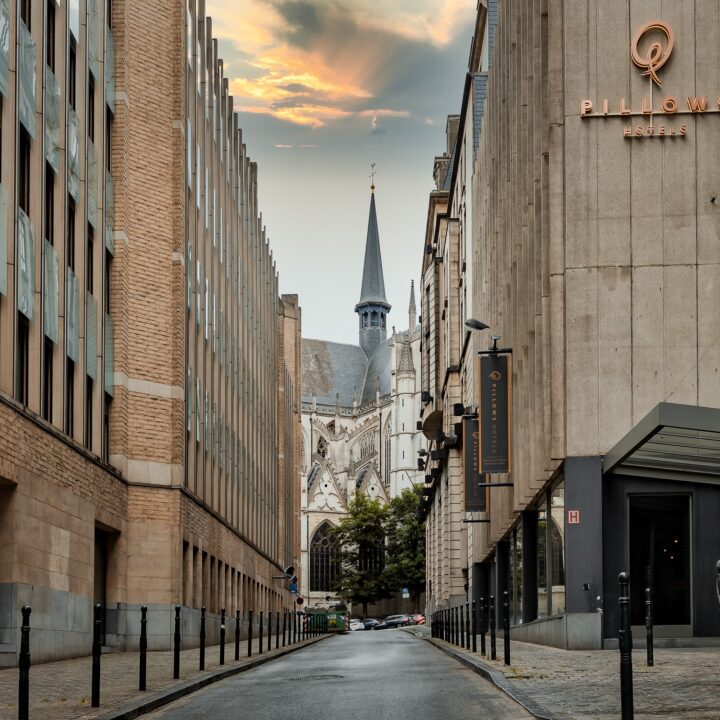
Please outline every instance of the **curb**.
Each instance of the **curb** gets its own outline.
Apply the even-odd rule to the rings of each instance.
[[[266,657],[261,657],[239,666],[211,671],[201,677],[191,679],[169,688],[148,695],[119,709],[112,710],[102,715],[96,717],[96,720],[133,720],[140,716],[158,709],[205,687],[238,674],[255,668],[264,664],[320,642],[332,636],[328,634],[282,650]]]
[[[510,686],[503,674],[479,660],[466,656],[434,638],[426,637],[424,639],[431,644],[487,680],[522,707],[537,720],[558,720],[558,718],[539,704],[516,689]]]

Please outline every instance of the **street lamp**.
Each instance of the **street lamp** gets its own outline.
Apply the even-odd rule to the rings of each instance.
[[[479,331],[489,329],[489,326],[481,321],[471,318],[465,321],[465,327],[472,331]]]

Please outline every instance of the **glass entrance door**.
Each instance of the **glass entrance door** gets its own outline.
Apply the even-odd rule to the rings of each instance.
[[[645,626],[645,589],[650,588],[652,593],[654,622],[657,636],[692,636],[691,591],[690,495],[631,495],[629,499],[629,543],[631,594],[631,620],[633,626]]]

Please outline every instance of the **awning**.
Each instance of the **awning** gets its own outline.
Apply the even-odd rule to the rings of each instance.
[[[705,477],[706,482],[720,483],[720,409],[670,403],[660,403],[608,452],[604,460],[604,473],[647,474],[650,470],[654,476],[670,479],[687,479],[688,475]]]

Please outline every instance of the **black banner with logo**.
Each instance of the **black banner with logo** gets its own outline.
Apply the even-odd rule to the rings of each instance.
[[[480,445],[479,422],[477,418],[464,417],[463,422],[463,452],[465,483],[465,512],[486,512],[488,508],[487,497],[488,487],[480,487],[484,480],[479,468]]]
[[[511,469],[511,438],[510,369],[509,354],[487,354],[480,358],[479,406],[480,414],[480,471],[483,475],[491,473],[508,473]]]

